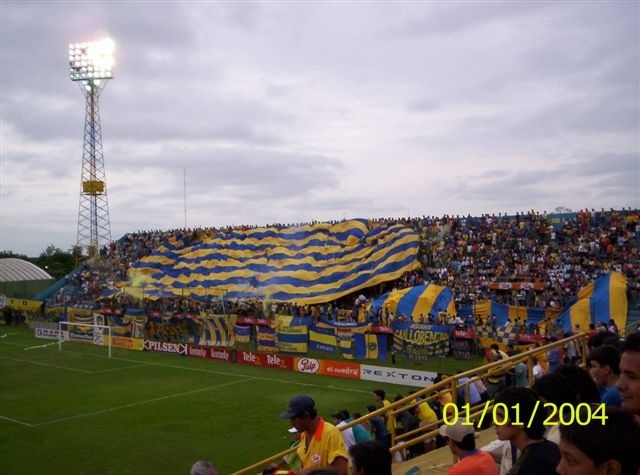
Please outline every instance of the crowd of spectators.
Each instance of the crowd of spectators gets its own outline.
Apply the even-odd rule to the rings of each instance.
[[[459,304],[470,304],[477,300],[492,299],[501,303],[518,304],[533,307],[560,307],[569,299],[577,294],[578,290],[605,272],[615,270],[624,274],[635,284],[630,287],[637,298],[640,269],[638,251],[640,240],[640,215],[638,210],[604,211],[584,210],[573,215],[552,217],[545,213],[529,212],[513,216],[451,217],[414,219],[408,222],[421,236],[421,256],[426,280],[452,288]],[[488,288],[491,282],[539,282],[546,285],[542,291],[527,290],[502,292]]]
[[[604,210],[587,210],[564,215],[530,212],[514,215],[457,216],[372,219],[372,223],[402,224],[413,228],[420,237],[418,258],[423,267],[419,270],[407,273],[395,282],[388,282],[333,302],[331,312],[337,309],[355,312],[356,299],[370,299],[394,288],[403,288],[428,282],[452,288],[458,307],[489,299],[501,303],[542,308],[560,308],[583,287],[604,273],[614,269],[628,277],[630,301],[636,301],[640,291],[640,209]],[[127,272],[137,261],[150,254],[160,245],[169,241],[187,244],[225,233],[253,228],[248,226],[222,228],[176,229],[168,231],[144,231],[129,233],[100,250],[101,258],[85,264],[67,278],[67,285],[48,300],[47,304],[94,305],[104,291],[127,278]],[[215,306],[218,311],[269,317],[275,310],[295,314],[294,304],[281,304],[275,309],[263,302],[240,301],[222,303],[218,298],[204,303],[184,302],[188,299],[175,299],[169,302],[163,299],[146,303],[163,311],[197,311]],[[542,283],[542,289],[494,289],[490,285],[497,282]],[[128,305],[133,303],[128,296],[118,296],[110,305]],[[279,229],[303,224],[278,224],[269,225]],[[303,309],[311,314],[315,309]]]

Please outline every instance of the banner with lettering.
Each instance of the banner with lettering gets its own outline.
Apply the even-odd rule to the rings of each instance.
[[[306,353],[308,350],[308,327],[304,325],[300,325],[296,326],[290,326],[278,328],[277,332],[278,350],[287,353]]]
[[[7,303],[8,307],[18,310],[38,312],[42,311],[43,305],[43,301],[38,300],[34,300],[14,298],[8,298]]]
[[[111,343],[114,348],[122,348],[131,350],[142,351],[143,349],[143,340],[141,339],[125,337],[117,336],[111,336]]]
[[[461,360],[467,360],[471,358],[471,341],[467,339],[451,339],[450,344],[454,359]]]
[[[189,325],[194,323],[190,320],[169,320],[165,322],[161,319],[157,320],[150,319],[147,324],[146,330],[148,339],[156,341],[183,341],[188,339],[189,331]],[[199,340],[195,341],[196,337],[193,342],[197,345]]]
[[[436,325],[408,322],[401,322],[393,321],[394,335],[394,348],[396,352],[401,353],[409,360],[425,360],[432,357],[446,357],[449,353],[449,335],[453,325]]]
[[[264,326],[256,326],[256,348],[258,351],[275,352],[277,351],[277,347],[276,332],[275,328]]]
[[[311,350],[328,353],[333,353],[337,352],[337,341],[335,332],[335,328],[324,325],[324,326],[315,325],[309,326],[309,347]]]
[[[234,328],[235,340],[240,343],[249,343],[251,334],[251,326],[246,326],[236,325]]]
[[[315,347],[320,351],[327,351],[340,352],[345,359],[353,359],[353,336],[356,334],[363,334],[370,331],[371,324],[367,322],[358,322],[350,321],[346,322],[333,320],[322,320],[314,324],[311,331],[316,333],[312,337],[310,333],[310,340],[321,343]],[[322,350],[323,346],[327,350]]]

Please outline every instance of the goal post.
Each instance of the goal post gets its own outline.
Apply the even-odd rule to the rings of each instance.
[[[60,352],[62,349],[62,343],[65,341],[71,341],[75,342],[88,343],[101,346],[108,346],[108,354],[110,359],[112,355],[112,327],[107,325],[92,324],[77,322],[61,322],[58,323],[58,345]]]

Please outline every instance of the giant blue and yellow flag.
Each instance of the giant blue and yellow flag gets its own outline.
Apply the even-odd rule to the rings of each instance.
[[[619,329],[624,329],[626,325],[628,305],[626,292],[627,288],[627,280],[625,276],[617,272],[610,272],[599,277],[593,282],[580,290],[577,296],[569,302],[559,317],[565,331],[575,329],[578,324],[582,331],[587,331],[590,323],[596,323],[602,320],[607,325],[612,318],[615,322]]]
[[[396,315],[405,315],[415,321],[419,321],[421,316],[426,319],[430,313],[436,318],[441,312],[451,315],[456,315],[456,310],[452,292],[448,287],[432,284],[424,284],[399,290],[388,292],[384,294],[372,303],[373,308],[377,308],[388,309],[391,314]]]
[[[220,232],[197,241],[173,239],[165,243],[150,255],[142,259],[129,270],[129,281],[123,289],[128,293],[141,290],[150,295],[158,289],[179,296],[206,298],[223,293],[231,299],[244,297],[296,302],[302,304],[324,303],[364,288],[400,278],[404,273],[421,267],[417,259],[419,237],[414,230],[403,225],[372,223],[360,218],[334,224],[322,223],[281,229],[272,227]]]
[[[510,322],[514,324],[516,320],[530,324],[536,325],[546,319],[552,319],[558,316],[559,311],[552,308],[541,308],[520,306],[508,305],[499,303],[489,300],[481,300],[472,305],[465,306],[459,310],[458,314],[463,317],[469,317],[473,315],[474,321],[476,317],[481,317],[486,324],[489,325],[489,318],[494,315],[496,316],[496,326],[501,327],[506,325]]]

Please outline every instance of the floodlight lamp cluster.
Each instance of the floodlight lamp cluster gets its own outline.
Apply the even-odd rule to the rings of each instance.
[[[95,82],[104,79],[113,79],[113,58],[114,42],[110,39],[106,39],[99,42],[90,42],[71,44],[69,46],[70,77],[72,81],[76,81]]]

